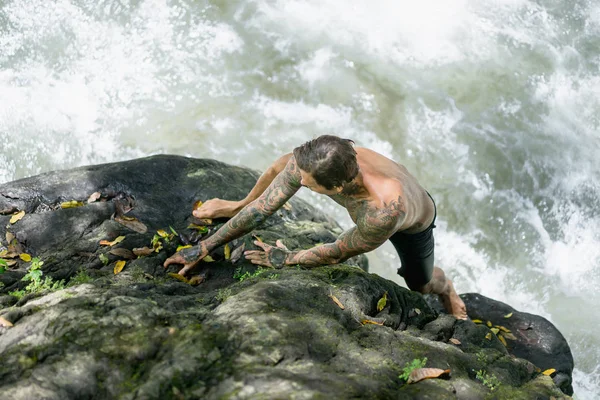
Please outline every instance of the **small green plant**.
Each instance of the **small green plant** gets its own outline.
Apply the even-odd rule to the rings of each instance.
[[[232,292],[230,288],[223,288],[225,289],[220,289],[215,297],[218,301],[223,302],[232,295]]]
[[[273,273],[274,274],[270,274],[268,277],[268,279],[277,279],[279,276],[279,274]]]
[[[6,260],[0,258],[0,274],[3,274],[8,266]]]
[[[419,368],[424,368],[426,364],[427,360],[426,356],[425,358],[421,359],[414,359],[410,362],[406,363],[404,368],[403,369],[403,373],[398,377],[401,379],[405,381],[407,381],[412,371],[413,371]]]
[[[476,372],[476,379],[478,380],[492,391],[499,387],[501,383],[498,378],[494,375],[489,374],[485,371],[484,370],[480,370]]]
[[[248,272],[250,271],[246,271],[242,273],[242,268],[238,267],[234,273],[233,278],[238,280],[242,282],[247,279],[258,277],[264,270],[265,269],[259,268],[253,273]]]
[[[80,269],[76,275],[70,279],[68,284],[67,287],[75,286],[78,285],[91,282],[93,281],[93,278],[89,276],[85,270],[84,269]]]
[[[41,269],[43,262],[36,257],[32,259],[30,268],[28,272],[21,280],[27,282],[31,282],[22,290],[18,290],[8,293],[20,299],[28,294],[39,293],[47,290],[54,291],[64,289],[64,281],[54,281],[50,276],[42,280],[43,273]]]

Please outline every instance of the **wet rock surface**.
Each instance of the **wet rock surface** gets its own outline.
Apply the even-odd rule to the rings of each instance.
[[[8,294],[29,284],[21,280],[33,263],[16,258],[17,263],[0,276],[0,317],[14,326],[0,326],[0,399],[247,399],[270,398],[469,399],[492,398],[538,399],[567,398],[559,389],[569,393],[573,361],[565,341],[550,323],[476,294],[463,295],[471,317],[486,322],[458,321],[438,310],[439,303],[366,271],[366,258],[360,257],[346,265],[326,266],[308,270],[297,267],[262,271],[242,259],[232,262],[237,248],[253,248],[252,234],[235,241],[227,252],[222,248],[211,254],[215,262],[202,262],[194,272],[206,280],[197,287],[173,278],[161,265],[178,247],[211,234],[224,221],[215,221],[203,232],[187,227],[194,222],[190,209],[195,200],[213,198],[240,199],[254,186],[257,173],[215,161],[156,155],[149,158],[49,173],[0,186],[0,237],[5,250],[24,252],[43,261],[43,275],[65,283],[65,289],[24,295],[20,300]],[[340,232],[339,225],[301,200],[294,199],[253,233],[271,245],[279,238],[292,250],[334,241]],[[427,367],[451,369],[450,379],[431,379],[408,385],[399,376],[408,362],[427,357]],[[123,258],[126,253],[112,250],[151,247],[154,238],[163,248],[147,256]],[[487,320],[510,331],[517,338],[504,344],[487,325]],[[62,209],[60,204],[74,200],[85,204],[79,207]],[[120,236],[126,237],[114,246],[101,246],[100,240],[111,241]],[[380,312],[376,305],[386,291],[389,300]],[[11,225],[12,214],[25,209],[26,215]],[[128,261],[122,271],[114,275],[115,263],[122,260]],[[549,367],[558,370],[551,378],[540,373]],[[89,204],[86,199],[98,191],[102,196]],[[15,237],[12,242],[5,241],[7,230]],[[168,235],[155,238],[159,229]]]

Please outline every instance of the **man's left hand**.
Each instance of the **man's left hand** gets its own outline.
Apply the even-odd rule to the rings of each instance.
[[[268,267],[279,269],[283,268],[286,264],[286,260],[290,252],[284,244],[278,239],[275,247],[259,241],[254,241],[254,244],[263,249],[263,251],[259,250],[251,250],[244,253],[246,259],[251,261],[252,263]]]

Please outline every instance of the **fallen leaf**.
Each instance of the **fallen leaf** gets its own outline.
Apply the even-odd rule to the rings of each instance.
[[[183,246],[178,246],[176,250],[178,252],[184,249],[190,248],[194,246],[191,245],[181,245]]]
[[[512,332],[509,329],[503,326],[496,325],[494,326],[504,332],[508,333]]]
[[[10,219],[10,224],[14,224],[23,218],[25,214],[25,211],[23,210],[13,215]]]
[[[483,322],[482,320],[478,319],[473,319],[472,322],[476,324],[482,324]]]
[[[209,262],[214,262],[215,260],[209,255],[205,256],[202,260],[202,261]]]
[[[206,280],[206,277],[203,275],[194,275],[196,276],[192,276],[189,280],[188,283],[193,286],[196,286],[200,284]]]
[[[512,317],[513,313],[512,312],[503,316],[505,317],[503,318],[508,318]]]
[[[414,308],[415,313],[418,315],[419,315],[423,312],[418,308]]]
[[[225,260],[229,260],[231,257],[231,249],[228,243],[224,245],[224,254]]]
[[[160,237],[164,238],[169,236],[169,235],[165,230],[161,229],[159,229],[158,231],[157,229],[157,233]]]
[[[135,258],[136,256],[131,250],[124,248],[116,248],[110,250],[109,253],[122,258],[128,259],[130,260]]]
[[[263,241],[261,238],[255,235],[252,236],[257,240],[262,243]]]
[[[370,324],[383,326],[383,322],[379,322],[367,319],[363,319],[361,322],[362,325]]]
[[[142,256],[147,256],[153,253],[155,249],[151,249],[147,247],[142,247],[144,248],[134,248],[133,251],[134,254],[139,257]]]
[[[457,345],[461,345],[461,343],[458,339],[454,338],[450,338],[449,341],[454,344]]]
[[[208,231],[208,227],[195,224],[191,223],[193,224],[188,225],[188,229],[194,229],[200,232],[201,233],[207,233]]]
[[[505,338],[511,340],[516,341],[517,339],[512,333],[508,332],[504,332],[503,335]]]
[[[10,233],[12,232],[7,231],[5,237],[6,237],[7,245],[10,245],[15,238],[14,234]]]
[[[169,228],[173,235],[178,236],[180,235],[174,230],[175,229],[171,226],[169,226]]]
[[[499,329],[497,328],[490,328],[490,329],[492,332],[493,333],[496,335],[498,335],[499,331]]]
[[[32,258],[31,255],[30,255],[26,253],[23,253],[19,255],[19,257],[22,261],[27,262],[31,262]]]
[[[193,210],[196,210],[200,208],[203,204],[204,203],[200,200],[197,200],[193,205]]]
[[[552,368],[551,369],[547,369],[542,372],[543,375],[550,376],[556,372],[556,369]]]
[[[492,321],[488,321],[487,320],[486,325],[491,328],[493,325],[491,322]]]
[[[339,308],[343,310],[346,308],[344,306],[337,297],[332,294],[330,294],[328,295]]]
[[[96,202],[101,197],[101,193],[99,192],[94,192],[92,195],[91,194],[87,200],[88,205],[90,203]]]
[[[120,273],[123,269],[126,264],[126,261],[122,260],[115,262],[114,270],[113,271],[115,275]]]
[[[180,281],[185,283],[189,283],[189,280],[183,276],[176,273],[168,273],[168,277],[169,276]]]
[[[245,249],[245,243],[242,243],[242,245],[232,251],[234,252],[231,253],[231,258],[230,259],[232,263],[236,263],[241,257]]]
[[[17,261],[13,260],[4,260],[6,261],[6,265],[9,267],[11,267],[17,265]]]
[[[442,378],[449,377],[450,373],[450,369],[445,370],[437,368],[417,368],[410,373],[407,383],[410,384],[418,382],[425,379]]]
[[[123,215],[124,216],[117,216],[113,219],[120,224],[138,233],[145,234],[148,230],[147,226],[136,218]]]
[[[377,311],[380,312],[384,309],[387,303],[387,291],[385,291],[382,298],[380,299],[379,300],[377,304]]]
[[[497,336],[501,343],[506,347],[507,347],[507,343],[504,337],[502,336],[504,335],[499,335]]]
[[[488,332],[485,337],[487,340],[491,340],[492,338],[492,333],[490,332]]]
[[[11,251],[5,250],[0,253],[0,257],[4,258],[13,259],[11,258],[16,258],[20,255],[18,253]]]
[[[0,326],[8,327],[12,327],[14,326],[11,322],[0,316]]]
[[[99,244],[101,245],[108,246],[113,246],[121,242],[125,239],[125,236],[120,236],[118,237],[112,241],[105,240],[101,240]]]
[[[64,202],[60,204],[60,207],[63,209],[75,208],[83,206],[84,204],[85,203],[74,200],[71,200],[71,201]]]

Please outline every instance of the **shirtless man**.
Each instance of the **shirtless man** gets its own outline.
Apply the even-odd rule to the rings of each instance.
[[[334,243],[326,244],[306,250],[290,251],[278,241],[276,247],[258,241],[254,243],[263,250],[245,251],[245,257],[253,263],[276,268],[299,264],[308,268],[339,263],[353,256],[374,250],[388,240],[393,243],[400,256],[402,265],[398,272],[405,280],[410,290],[440,295],[446,309],[458,319],[467,319],[466,307],[441,269],[433,266],[434,250],[433,230],[436,216],[436,208],[432,198],[404,167],[377,153],[365,148],[354,148],[352,141],[325,134],[302,145],[277,160],[261,177],[245,199],[237,202],[218,199],[209,200],[192,213],[198,218],[233,217],[213,235],[192,248],[181,250],[165,261],[164,268],[172,264],[184,264],[179,273],[183,275],[214,249],[250,232],[281,207],[303,186],[317,193],[326,195],[347,209],[356,226],[344,232]]]

